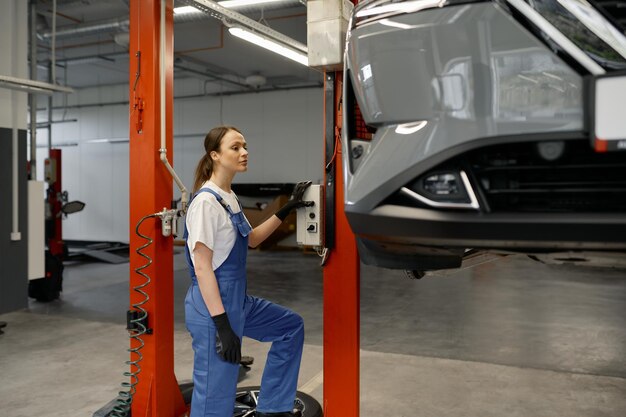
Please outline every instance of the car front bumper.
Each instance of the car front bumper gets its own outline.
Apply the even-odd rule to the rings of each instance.
[[[489,213],[447,212],[392,205],[383,205],[368,213],[359,213],[346,208],[346,213],[352,228],[356,231],[360,254],[364,263],[389,268],[426,270],[459,267],[466,248],[483,248],[519,252],[542,251],[585,250],[626,251],[626,213],[581,214],[545,213]]]

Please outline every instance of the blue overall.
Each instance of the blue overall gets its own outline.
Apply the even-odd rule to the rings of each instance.
[[[195,193],[206,192],[213,194],[227,212],[236,232],[236,240],[233,248],[226,260],[215,272],[221,298],[232,328],[239,337],[246,336],[262,342],[273,342],[269,351],[262,379],[257,410],[266,413],[289,411],[293,409],[304,339],[304,326],[302,318],[291,310],[262,299],[247,295],[246,264],[248,237],[251,229],[242,212],[234,213],[218,193],[208,188],[204,188]],[[192,282],[185,299],[186,326],[192,337],[192,346],[194,351],[193,390],[190,417],[233,417],[239,365],[224,361],[215,351],[216,329],[201,294],[187,244],[186,257]],[[188,230],[185,224],[185,242],[188,237]]]

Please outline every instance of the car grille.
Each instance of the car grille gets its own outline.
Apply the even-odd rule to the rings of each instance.
[[[593,151],[588,141],[584,140],[566,141],[562,156],[554,161],[548,161],[540,155],[537,142],[501,145],[484,148],[468,153],[465,159],[469,164],[475,185],[479,188],[479,194],[489,207],[482,207],[491,212],[583,212],[587,213],[600,212],[626,212],[626,152],[598,153]]]

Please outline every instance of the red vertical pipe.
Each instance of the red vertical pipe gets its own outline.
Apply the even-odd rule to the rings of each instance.
[[[145,278],[136,273],[136,269],[146,264],[147,260],[135,251],[148,241],[135,234],[135,227],[144,216],[170,207],[172,198],[172,179],[160,159],[160,91],[159,72],[160,12],[161,2],[157,0],[132,0],[130,6],[130,186],[130,306],[143,300],[144,296],[133,290],[135,286],[145,283]],[[153,243],[141,251],[153,261],[143,272],[151,278],[151,283],[142,289],[149,296],[149,301],[142,306],[148,311],[148,326],[153,333],[142,335],[144,346],[140,351],[143,358],[139,364],[141,368],[132,407],[132,416],[159,416],[170,417],[184,415],[185,405],[174,374],[173,317],[173,237],[162,237],[160,219],[150,218],[141,225],[139,232],[153,239]],[[164,0],[166,4],[166,123],[168,159],[172,161],[173,51],[173,0]],[[136,348],[138,343],[131,340],[131,347]],[[131,353],[131,360],[137,360],[137,355]],[[136,367],[131,367],[130,372],[136,371]]]
[[[52,218],[47,220],[53,224],[53,227],[49,227],[48,246],[50,253],[62,260],[65,258],[65,253],[62,229],[62,221],[63,217],[61,210],[63,203],[61,197],[63,191],[62,186],[62,149],[50,149],[49,154],[49,164],[53,165],[49,168],[55,171],[52,174],[56,181],[48,183],[48,205],[49,203]]]
[[[323,308],[324,320],[324,390],[323,397],[325,417],[359,417],[359,393],[360,371],[359,367],[360,327],[360,265],[356,245],[355,237],[351,230],[344,212],[344,194],[341,149],[341,142],[336,142],[337,147],[335,178],[335,242],[323,272],[324,278],[324,304]],[[332,123],[334,127],[329,131],[340,132],[341,116],[342,73],[336,72],[334,79],[334,120],[325,120],[325,124]],[[327,176],[325,180],[327,185],[329,180]]]

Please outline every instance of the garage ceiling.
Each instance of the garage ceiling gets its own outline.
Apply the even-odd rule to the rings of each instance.
[[[262,90],[322,85],[321,73],[232,36],[220,21],[205,14],[175,16],[174,40],[175,48],[175,79],[190,77],[205,80],[205,93],[247,91],[254,89]],[[56,11],[56,81],[60,84],[80,88],[128,83],[128,36],[129,0],[57,0]],[[276,3],[232,9],[306,45],[306,8],[304,0],[282,0]],[[51,41],[53,0],[40,0],[37,5],[38,61],[38,80],[47,81],[52,45]],[[175,7],[186,6],[184,2],[176,0]],[[257,85],[258,81],[264,79],[266,84]]]

